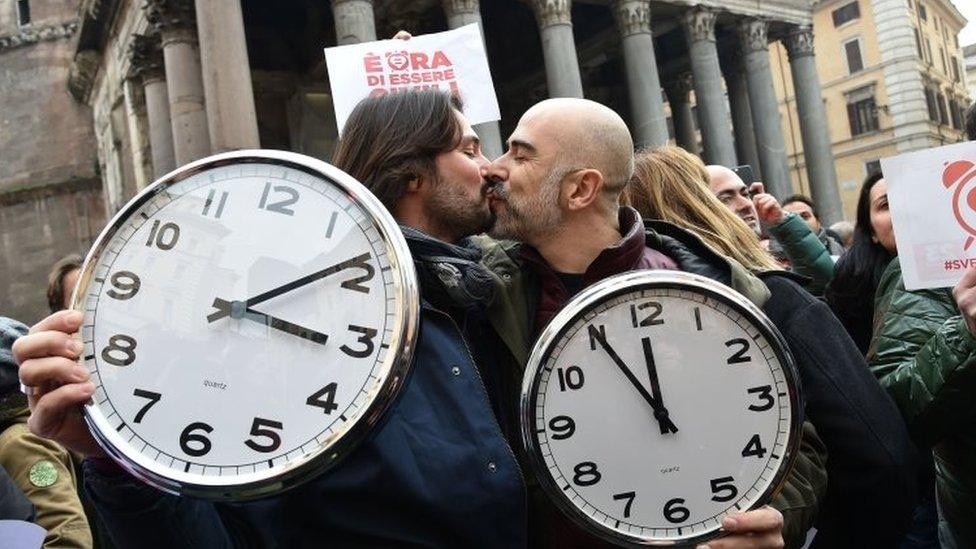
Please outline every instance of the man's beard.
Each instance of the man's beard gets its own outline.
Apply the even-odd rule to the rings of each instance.
[[[504,209],[497,214],[494,225],[489,233],[493,238],[519,240],[532,244],[538,237],[552,233],[562,220],[562,214],[558,205],[559,185],[565,175],[561,172],[553,172],[542,184],[538,195],[524,202],[512,201],[507,188],[499,182],[493,189],[494,198],[505,203]]]
[[[433,222],[439,227],[441,232],[454,235],[458,239],[487,232],[491,229],[495,222],[495,214],[488,208],[485,199],[490,182],[484,182],[480,192],[480,199],[476,202],[469,201],[467,197],[444,187],[442,182],[437,182],[438,189],[432,195],[427,204],[427,210]]]

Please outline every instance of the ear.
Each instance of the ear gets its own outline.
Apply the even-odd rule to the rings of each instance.
[[[598,201],[604,184],[604,179],[602,173],[594,169],[584,169],[570,176],[566,182],[567,184],[564,190],[567,200],[567,208],[571,211],[577,211],[585,209]]]

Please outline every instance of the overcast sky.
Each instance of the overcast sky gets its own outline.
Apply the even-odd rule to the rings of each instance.
[[[967,25],[961,32],[959,36],[960,45],[968,45],[976,43],[976,0],[951,0],[953,3],[968,21]]]

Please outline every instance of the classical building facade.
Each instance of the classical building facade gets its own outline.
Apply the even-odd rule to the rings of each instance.
[[[814,6],[813,25],[817,70],[822,82],[825,119],[830,128],[831,154],[834,158],[846,217],[853,219],[861,182],[869,172],[881,168],[878,159],[963,140],[963,113],[971,100],[966,87],[963,54],[956,37],[967,22],[949,0],[821,0]],[[808,178],[806,146],[802,134],[802,109],[797,108],[804,94],[789,76],[791,51],[775,44],[772,55],[777,93],[793,183],[800,192],[810,193],[812,185]]]
[[[752,164],[774,194],[785,195],[794,191],[776,86],[775,52],[781,42],[791,53],[784,66],[798,91],[795,122],[807,156],[805,181],[826,220],[837,220],[842,214],[814,48],[811,0],[354,0],[214,0],[82,0],[76,4],[76,22],[63,44],[70,48],[66,86],[74,98],[74,108],[89,111],[88,146],[97,145],[97,173],[101,176],[105,210],[112,214],[149,182],[179,165],[216,152],[256,147],[292,150],[328,160],[338,138],[322,48],[392,36],[398,28],[422,34],[474,23],[481,24],[503,119],[477,127],[488,156],[501,154],[503,140],[529,105],[550,96],[588,97],[621,112],[641,146],[674,142],[700,154],[707,162],[727,165]],[[42,0],[4,0],[0,6],[14,14],[21,4],[46,5]]]
[[[47,310],[45,292],[47,272],[55,261],[69,253],[84,253],[105,223],[106,216],[96,147],[89,108],[70,95],[65,84],[75,56],[75,39],[79,25],[75,3],[56,0],[26,2],[3,0],[0,4],[0,316],[8,316],[31,322],[38,320]]]

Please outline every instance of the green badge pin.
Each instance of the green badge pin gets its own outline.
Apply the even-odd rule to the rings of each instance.
[[[29,473],[29,479],[32,484],[38,487],[44,488],[52,485],[58,480],[58,471],[54,463],[48,460],[39,460],[31,466]]]

